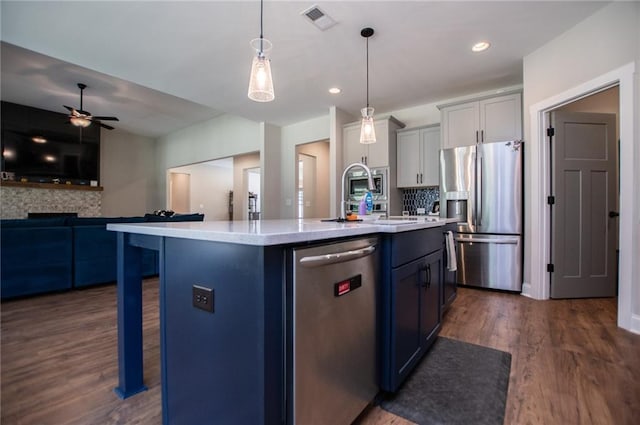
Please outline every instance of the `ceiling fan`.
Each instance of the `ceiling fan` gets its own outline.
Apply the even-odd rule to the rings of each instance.
[[[66,109],[70,111],[69,122],[74,126],[83,128],[88,126],[93,122],[108,130],[113,130],[113,127],[103,123],[100,121],[119,121],[118,117],[108,116],[92,116],[90,112],[83,110],[83,92],[85,88],[87,88],[86,84],[78,83],[77,85],[80,89],[80,108],[78,109],[63,105]]]

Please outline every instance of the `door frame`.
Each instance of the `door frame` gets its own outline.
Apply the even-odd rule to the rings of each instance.
[[[528,246],[531,260],[530,267],[531,282],[523,284],[523,295],[538,299],[549,299],[550,287],[550,278],[544,265],[550,263],[550,220],[545,201],[549,195],[549,145],[546,139],[546,129],[549,124],[546,113],[559,107],[617,85],[619,86],[620,135],[620,161],[619,165],[620,187],[619,208],[622,213],[619,218],[619,245],[620,249],[619,266],[618,326],[630,331],[640,334],[640,315],[633,313],[634,292],[640,291],[640,287],[633,288],[633,276],[639,272],[640,265],[634,264],[632,256],[640,251],[640,243],[632,237],[640,233],[635,217],[638,202],[634,187],[634,182],[640,181],[640,170],[634,170],[634,118],[637,114],[634,108],[634,97],[637,90],[634,79],[635,63],[633,62],[530,106],[530,136],[529,153],[531,160],[531,193],[527,198],[530,202],[531,222]]]

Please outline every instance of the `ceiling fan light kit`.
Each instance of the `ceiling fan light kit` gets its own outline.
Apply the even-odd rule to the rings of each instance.
[[[92,122],[88,119],[84,117],[80,116],[70,116],[69,120],[71,124],[77,127],[81,127],[84,128],[88,127],[91,123]]]
[[[257,55],[253,58],[248,91],[248,98],[257,102],[268,102],[273,101],[275,97],[272,77],[270,64],[270,60],[265,56],[265,52],[269,51],[272,46],[271,42],[263,37],[263,0],[260,1],[260,37],[251,41],[251,46],[257,51]]]
[[[374,108],[369,106],[369,65],[368,42],[369,38],[374,34],[374,30],[368,27],[361,30],[361,36],[365,38],[366,42],[366,107],[361,109],[362,117],[360,137],[360,144],[369,144],[376,143],[375,127],[373,118]]]

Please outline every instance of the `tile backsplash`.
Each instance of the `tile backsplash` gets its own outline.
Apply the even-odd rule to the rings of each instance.
[[[412,215],[417,215],[417,208],[425,208],[427,213],[431,211],[435,201],[439,201],[439,187],[438,186],[416,189],[402,189],[403,197],[403,211],[408,211]]]

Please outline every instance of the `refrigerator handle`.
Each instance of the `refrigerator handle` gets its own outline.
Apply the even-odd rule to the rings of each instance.
[[[482,209],[483,173],[482,160],[481,149],[479,145],[476,157],[476,194],[475,198],[476,204],[476,212],[475,210],[476,218],[476,226],[482,226],[482,220],[481,222],[482,214]]]

